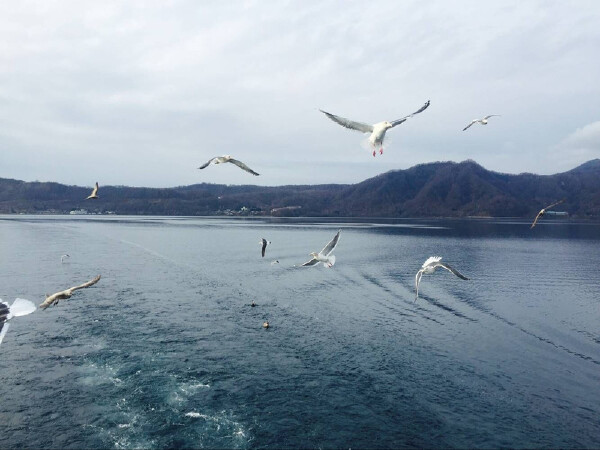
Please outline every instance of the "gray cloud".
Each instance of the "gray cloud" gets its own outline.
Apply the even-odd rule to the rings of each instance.
[[[515,173],[523,172],[554,173],[598,156],[590,146],[585,152],[564,143],[564,138],[598,119],[600,64],[596,54],[600,44],[600,3],[580,0],[576,6],[559,2],[531,1],[497,1],[482,7],[480,1],[399,2],[395,1],[217,2],[86,2],[74,1],[5,2],[0,8],[0,176],[32,180],[36,179],[90,185],[98,179],[103,184],[166,186],[203,182],[283,184],[354,182],[384,171],[430,161],[474,159],[489,169]],[[360,145],[363,136],[331,123],[317,109],[368,122],[394,119],[413,111],[429,98],[433,102],[426,112],[388,133],[392,141],[384,155],[374,159]],[[262,173],[257,177],[215,166],[201,172],[195,168],[210,157],[230,153]],[[463,133],[460,129],[473,118],[492,113],[503,114],[487,127],[474,127]]]

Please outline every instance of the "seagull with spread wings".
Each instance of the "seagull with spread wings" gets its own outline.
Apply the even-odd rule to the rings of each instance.
[[[101,276],[99,275],[91,280],[87,282],[56,293],[52,295],[46,295],[45,301],[38,306],[43,310],[52,305],[56,306],[59,302],[59,300],[67,299],[71,297],[75,291],[81,289],[89,287],[95,284],[100,280]]]
[[[449,265],[441,262],[442,257],[436,256],[432,256],[426,260],[421,269],[417,273],[415,277],[416,293],[415,302],[418,297],[418,293],[420,281],[423,274],[430,274],[434,272],[439,266],[451,272],[460,278],[464,280],[468,280],[468,278],[463,275],[455,269]]]
[[[383,152],[383,143],[385,136],[387,130],[401,124],[413,116],[422,112],[430,105],[429,99],[420,109],[400,119],[395,120],[391,122],[387,121],[380,122],[372,125],[360,122],[353,121],[321,110],[325,115],[333,121],[344,127],[364,133],[370,133],[368,140],[369,143],[373,149],[373,156],[376,157],[376,149],[378,148],[381,155]]]
[[[479,123],[483,125],[487,125],[488,121],[488,119],[494,116],[499,116],[501,115],[493,114],[492,115],[488,115],[481,119],[474,119],[470,122],[471,123],[462,130],[465,131],[469,128],[476,123]]]
[[[87,197],[86,196],[86,200],[89,199],[97,199],[99,198],[97,194],[99,186],[98,187],[98,182],[96,182],[91,194]]]
[[[259,174],[251,169],[246,165],[240,161],[233,158],[229,155],[222,156],[213,158],[198,168],[199,169],[203,169],[207,167],[212,163],[213,164],[231,163],[252,174],[258,176]]]
[[[332,267],[335,263],[336,260],[335,255],[331,255],[331,254],[337,245],[340,236],[341,230],[339,230],[332,240],[318,253],[314,252],[310,253],[313,258],[301,266],[313,266],[317,265],[322,262],[327,267]]]
[[[532,228],[531,229],[535,227],[539,219],[544,216],[544,215],[549,209],[554,207],[564,202],[566,200],[564,199],[561,200],[541,209],[535,218],[530,228]]]

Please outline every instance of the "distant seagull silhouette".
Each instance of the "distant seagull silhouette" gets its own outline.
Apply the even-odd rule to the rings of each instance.
[[[90,194],[87,198],[86,196],[86,200],[89,199],[97,199],[99,198],[97,194],[99,186],[98,187],[98,182],[96,182],[95,186],[92,191],[91,196]]]
[[[271,242],[266,240],[267,239],[263,238],[259,242],[262,246],[262,257],[266,256],[265,255],[265,253],[267,246],[267,245],[271,244]]]
[[[266,329],[270,327],[269,321],[267,319],[263,324],[263,328],[265,328]]]
[[[255,300],[254,302],[254,299],[250,305],[251,307],[255,307],[256,305]]]
[[[258,176],[259,174],[251,169],[240,161],[233,158],[229,155],[225,155],[220,157],[215,157],[211,159],[197,169],[203,169],[207,167],[212,163],[213,164],[231,163],[252,174]]]
[[[332,267],[335,263],[336,260],[335,255],[331,255],[331,254],[337,245],[340,236],[341,230],[339,230],[332,240],[318,253],[313,252],[311,253],[312,259],[301,265],[304,266],[313,266],[318,264],[322,262],[327,267]]]
[[[61,263],[63,263],[65,259],[66,258],[70,258],[70,255],[66,254],[65,254],[61,256]]]
[[[279,261],[277,260],[273,260],[271,263],[271,265],[279,264]]]
[[[470,124],[466,126],[463,130],[464,132],[474,124],[477,123],[479,123],[483,125],[487,125],[488,121],[489,118],[495,116],[499,116],[501,115],[493,114],[492,115],[488,115],[481,119],[473,119]]]
[[[530,229],[534,228],[540,218],[544,216],[544,215],[549,209],[558,205],[564,202],[566,200],[564,199],[561,200],[550,205],[540,210],[540,211],[535,218],[534,221],[531,226]]]
[[[59,300],[66,299],[70,298],[74,291],[85,288],[89,287],[95,284],[100,280],[101,276],[99,275],[91,280],[78,286],[75,286],[65,290],[56,293],[52,295],[46,295],[46,300],[38,306],[43,310],[52,305],[56,306],[59,302]]]
[[[35,305],[31,301],[19,298],[18,298],[10,305],[0,300],[0,345],[4,337],[9,328],[10,323],[6,323],[13,317],[17,317],[27,315],[35,311],[36,309]]]
[[[354,121],[320,110],[322,112],[333,121],[344,127],[364,133],[370,133],[368,140],[373,150],[373,156],[376,157],[376,150],[379,146],[380,155],[383,153],[383,144],[387,130],[401,124],[411,117],[424,111],[430,104],[429,99],[420,109],[400,119],[395,120],[391,122],[387,121],[380,122],[373,125]]]
[[[420,281],[423,274],[430,274],[434,272],[439,266],[451,272],[460,278],[464,280],[468,280],[468,278],[463,275],[455,269],[447,264],[440,262],[443,257],[436,256],[432,256],[426,260],[421,269],[417,273],[415,277],[416,289],[416,293],[415,302],[418,297],[418,293]]]

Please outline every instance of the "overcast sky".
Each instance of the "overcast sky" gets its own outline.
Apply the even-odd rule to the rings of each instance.
[[[600,1],[450,1],[244,1],[39,1],[5,1],[0,3],[0,177],[84,185],[177,186],[203,182],[268,185],[358,182],[382,172],[428,162],[472,159],[491,170],[512,173],[531,172],[551,175],[600,156]],[[329,121],[318,109],[368,123],[397,119],[417,109],[429,98],[432,105],[423,113],[388,132],[386,151],[375,158],[361,146],[364,136]],[[257,178],[229,164],[198,170],[199,165],[215,155],[232,154],[262,175]],[[472,119],[488,114],[502,114],[488,124],[461,131]]]

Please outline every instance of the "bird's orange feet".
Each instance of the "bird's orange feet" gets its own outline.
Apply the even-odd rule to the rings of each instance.
[[[380,148],[380,155],[384,154],[383,153],[383,148],[384,147]]]
[[[376,151],[374,149],[373,151],[373,157],[377,156],[376,155]]]

